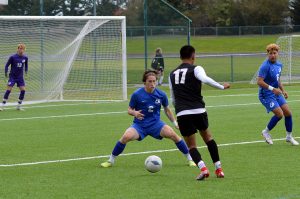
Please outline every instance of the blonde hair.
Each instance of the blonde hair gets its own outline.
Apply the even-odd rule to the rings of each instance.
[[[22,48],[25,50],[26,48],[25,44],[21,43],[20,44],[19,43],[17,47],[19,48],[17,49]]]
[[[272,43],[268,45],[267,45],[266,49],[268,53],[273,51],[277,51],[278,52],[280,48],[277,44]]]
[[[156,53],[160,53],[161,54],[162,53],[162,49],[161,48],[157,48],[156,51]]]

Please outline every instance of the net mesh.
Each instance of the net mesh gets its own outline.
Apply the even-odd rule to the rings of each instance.
[[[124,42],[122,42],[122,20],[110,19],[102,19],[98,17],[94,19],[88,18],[65,19],[49,18],[39,18],[35,19],[18,19],[0,18],[0,41],[1,45],[0,52],[1,59],[0,64],[4,66],[10,55],[15,53],[18,43],[24,43],[26,46],[26,54],[29,60],[28,78],[25,78],[26,84],[26,101],[39,101],[68,100],[120,100],[124,99],[124,88],[123,84],[124,66]],[[19,92],[12,92],[11,98],[17,99]]]

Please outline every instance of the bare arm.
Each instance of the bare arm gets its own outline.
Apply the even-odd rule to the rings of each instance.
[[[282,93],[284,96],[286,100],[288,98],[288,94],[284,89],[283,85],[279,79],[279,88],[282,92]]]
[[[144,114],[141,113],[142,110],[136,111],[137,110],[130,108],[132,107],[128,107],[128,114],[135,117],[140,120],[144,119]]]
[[[176,120],[173,114],[173,113],[169,107],[169,106],[165,107],[164,106],[164,111],[169,120],[174,124],[177,129],[179,128]]]
[[[260,87],[270,90],[275,94],[278,95],[282,94],[282,90],[279,88],[275,88],[267,84],[264,80],[264,78],[260,77],[257,78],[257,83]],[[279,85],[281,84],[279,81]]]

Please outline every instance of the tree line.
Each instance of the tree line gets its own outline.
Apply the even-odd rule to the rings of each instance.
[[[167,0],[167,2],[192,20],[192,26],[203,27],[230,26],[250,26],[273,25],[300,25],[300,0],[235,0]],[[93,6],[95,1],[97,16],[104,16],[125,15],[127,18],[127,26],[140,26],[144,25],[144,0],[44,0],[43,12],[42,15],[51,16],[57,15],[72,16],[93,15]],[[169,7],[164,4],[161,0],[148,0],[148,25],[155,26],[181,25],[186,22],[179,14]],[[9,5],[0,7],[0,15],[41,15],[40,8],[40,0],[9,0]]]

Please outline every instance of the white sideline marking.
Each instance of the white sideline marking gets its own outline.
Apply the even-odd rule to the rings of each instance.
[[[75,158],[59,160],[42,161],[36,162],[21,163],[9,164],[0,164],[0,167],[9,167],[26,166],[44,164],[55,163],[68,162],[73,161],[88,160],[102,158],[107,158],[110,156],[108,155],[103,155],[99,156],[93,156],[89,157]],[[138,155],[145,154],[158,153],[167,152],[178,151],[178,149],[168,149],[166,150],[159,150],[151,151],[137,152],[122,154],[119,156],[125,156]],[[219,144],[218,147],[230,146],[237,145],[253,144],[258,143],[263,143],[266,141],[262,140],[258,140],[256,141],[247,141],[243,142],[231,143]],[[273,141],[279,141],[287,139],[285,138],[280,138],[276,139],[273,139]],[[200,147],[196,147],[199,148],[206,148],[206,146],[202,146]],[[293,137],[296,138],[300,138],[300,137]]]
[[[127,111],[119,111],[115,112],[109,112],[91,113],[81,114],[65,115],[47,116],[42,116],[18,118],[8,118],[0,119],[0,123],[2,121],[7,121],[24,120],[42,119],[57,118],[62,118],[73,117],[86,116],[103,115],[116,114],[120,114],[127,113]],[[247,103],[243,104],[236,104],[220,105],[210,106],[206,106],[206,108],[210,108],[227,107],[243,106],[254,105],[259,105],[262,103]],[[297,102],[299,102],[300,100],[290,100],[292,101],[288,101],[288,103]]]

